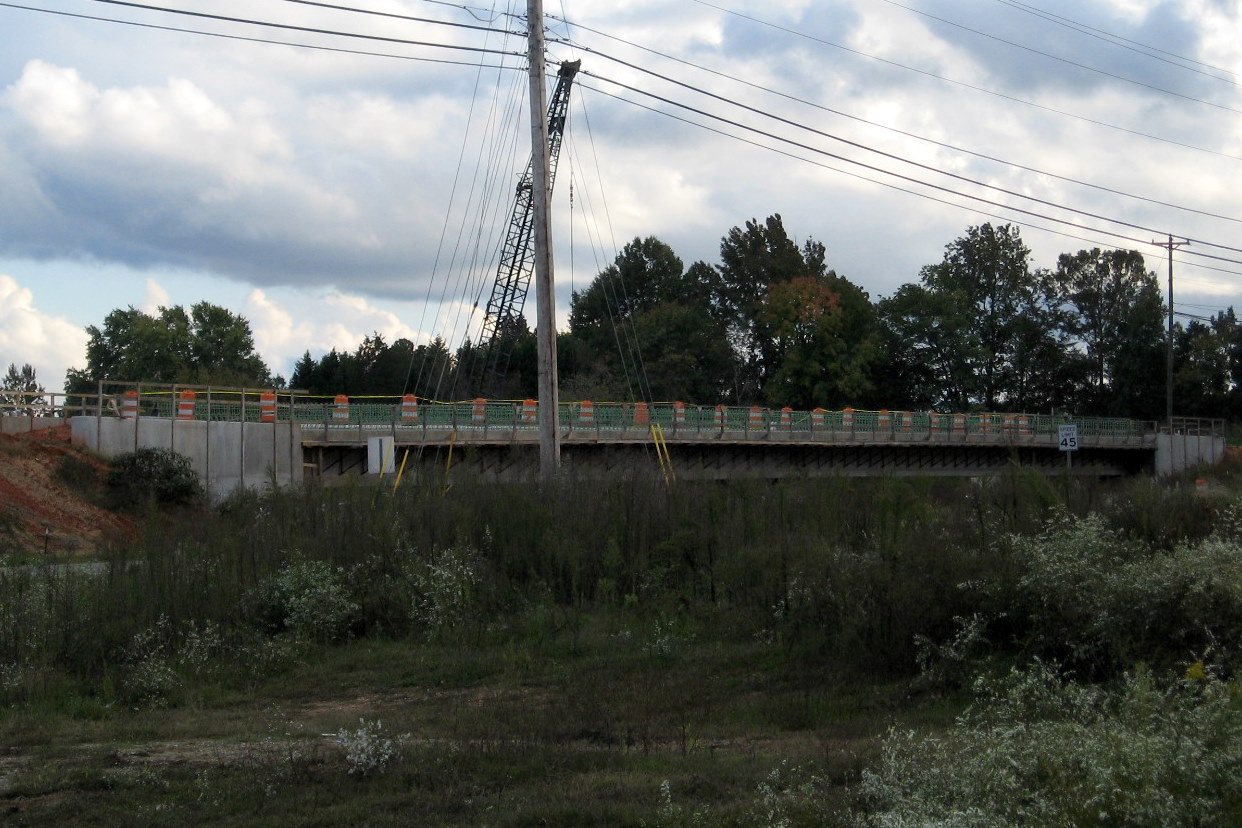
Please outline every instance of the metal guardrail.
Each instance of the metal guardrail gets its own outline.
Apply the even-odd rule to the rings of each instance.
[[[1226,438],[1226,421],[1222,419],[1175,417],[1171,420],[1169,431],[1175,435],[1215,437],[1222,439]]]
[[[791,410],[756,407],[711,407],[670,404],[597,404],[579,402],[562,404],[557,415],[563,438],[570,441],[650,441],[653,426],[670,442],[721,440],[733,441],[942,443],[1056,443],[1060,424],[1078,423],[1081,444],[1142,447],[1155,444],[1155,423],[1117,418],[1071,418],[1064,416],[994,413],[948,414],[933,412]],[[307,439],[328,442],[354,441],[389,431],[402,442],[440,441],[452,434],[457,442],[537,441],[540,413],[526,403],[505,401],[471,401],[453,403],[419,404],[416,417],[402,411],[400,404],[350,403],[347,410],[333,405],[299,404],[277,415],[301,422]]]
[[[41,391],[33,391],[0,389],[0,416],[15,416],[49,418],[65,418],[81,414],[94,413],[93,397],[87,400],[80,395],[74,395]]]
[[[821,443],[943,443],[1055,445],[1061,424],[1076,423],[1083,446],[1152,447],[1158,430],[1155,422],[1126,419],[1019,413],[871,411],[689,405],[681,403],[597,403],[584,401],[561,403],[557,416],[564,441],[650,441],[654,425],[668,442],[705,441],[771,441]],[[304,441],[356,442],[387,433],[404,442],[537,442],[540,412],[534,400],[472,400],[436,403],[412,397],[315,398],[302,391],[100,382],[97,395],[75,396],[77,412],[103,415],[241,422],[294,421],[303,426]],[[1223,434],[1223,420],[1175,419],[1173,428]]]

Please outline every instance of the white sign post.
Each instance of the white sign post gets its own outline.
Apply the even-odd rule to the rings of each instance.
[[[1077,424],[1063,424],[1058,427],[1059,450],[1065,452],[1067,465],[1067,474],[1072,467],[1072,453],[1079,450],[1079,436]]]

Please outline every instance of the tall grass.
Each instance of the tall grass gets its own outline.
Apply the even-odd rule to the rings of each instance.
[[[142,543],[108,549],[101,571],[78,567],[0,569],[0,657],[10,694],[24,695],[39,676],[66,675],[89,689],[124,686],[117,672],[132,671],[156,640],[171,664],[209,628],[221,641],[214,651],[259,665],[256,650],[377,635],[464,641],[526,634],[525,617],[556,615],[562,628],[580,625],[585,613],[611,609],[710,624],[715,634],[780,644],[796,656],[878,674],[905,675],[915,670],[919,638],[941,641],[954,636],[959,618],[980,612],[1010,615],[1008,623],[1021,633],[1070,640],[1063,623],[1092,636],[1069,595],[1052,605],[1063,574],[1034,566],[1056,548],[1073,549],[1083,537],[1047,534],[1026,542],[1054,515],[1066,513],[1057,491],[1042,478],[1020,474],[988,481],[898,479],[678,484],[640,481],[508,485],[459,483],[451,488],[312,487],[239,495],[215,509],[154,518]],[[1202,503],[1185,509],[1180,492],[1143,484],[1081,488],[1074,500],[1107,510],[1094,526],[1123,548],[1178,548],[1167,567],[1207,574],[1227,553],[1186,552],[1174,535],[1201,537],[1211,526]],[[1147,511],[1190,515],[1177,527],[1171,519],[1153,536],[1151,524],[1133,520],[1125,491],[1139,492]],[[1193,613],[1184,617],[1172,648],[1203,644]],[[1205,597],[1215,612],[1233,612],[1238,595],[1218,590]],[[1116,601],[1139,601],[1158,588],[1133,575],[1131,590]],[[1075,583],[1096,590],[1085,568]],[[1119,663],[1133,655],[1112,642]],[[1217,634],[1234,633],[1233,615]]]

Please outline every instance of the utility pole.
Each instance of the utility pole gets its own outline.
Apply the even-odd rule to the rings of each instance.
[[[1166,390],[1166,422],[1169,435],[1173,435],[1173,389],[1174,367],[1174,310],[1173,287],[1173,253],[1176,248],[1190,245],[1189,240],[1175,241],[1171,233],[1166,242],[1152,240],[1152,244],[1167,248],[1168,254],[1168,324]]]
[[[540,476],[545,482],[553,479],[558,472],[560,460],[559,409],[552,247],[550,241],[550,160],[547,118],[547,99],[542,0],[527,0],[530,103],[532,138],[532,197],[537,339],[538,383],[540,438]]]

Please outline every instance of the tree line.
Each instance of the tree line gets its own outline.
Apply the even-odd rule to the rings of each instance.
[[[955,411],[980,410],[1066,411],[1154,419],[1164,416],[1167,319],[1159,281],[1138,251],[1093,249],[1061,254],[1053,268],[1036,267],[1015,225],[978,224],[947,245],[940,261],[922,267],[917,280],[878,300],[829,266],[825,246],[812,238],[799,246],[787,233],[779,214],[730,229],[721,240],[719,262],[685,265],[669,245],[654,237],[636,238],[571,301],[569,330],[557,334],[561,395],[567,399],[679,401],[700,404]],[[404,338],[388,344],[379,333],[366,337],[355,350],[302,355],[287,384],[316,394],[385,395],[411,393],[425,399],[522,398],[536,395],[536,339],[522,317],[504,325],[496,341],[500,359],[470,340],[454,350],[441,338],[419,346]],[[87,368],[70,374],[71,384],[88,385],[98,378],[253,385],[278,383],[255,353],[246,320],[205,302],[187,312],[178,306],[151,316],[132,309],[110,313],[102,328],[88,327]],[[1242,415],[1242,330],[1231,307],[1174,327],[1175,407],[1178,414],[1236,419]]]
[[[799,246],[789,236],[779,215],[733,228],[721,239],[719,263],[696,262],[686,267],[670,246],[655,237],[635,238],[585,289],[572,296],[569,330],[558,335],[558,364],[563,396],[574,399],[683,401],[704,404],[959,410],[1062,410],[1156,419],[1163,415],[1166,383],[1166,316],[1159,280],[1138,251],[1089,249],[1061,255],[1053,268],[1036,268],[1016,226],[974,225],[947,246],[941,261],[922,267],[917,280],[878,300],[828,266],[825,245],[812,239]],[[304,354],[290,382],[317,392],[395,393],[397,386],[426,398],[461,398],[479,393],[473,362],[483,357],[469,341],[453,354],[441,339],[416,347],[406,339],[388,345],[376,334],[352,353]],[[1242,330],[1231,307],[1208,318],[1174,326],[1176,409],[1180,414],[1235,418],[1242,414]],[[535,338],[522,320],[502,332],[503,370],[487,396],[513,398],[535,395]]]

